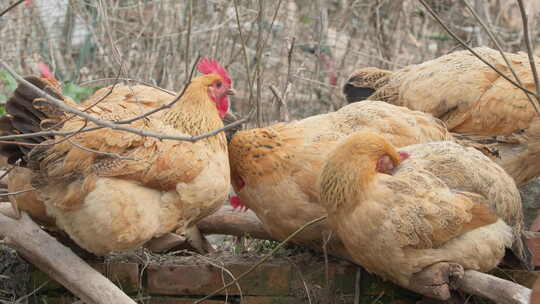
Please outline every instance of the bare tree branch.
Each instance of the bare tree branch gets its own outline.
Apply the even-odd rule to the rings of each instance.
[[[523,85],[509,61],[498,40],[494,34],[478,15],[475,11],[466,0],[462,0],[464,4],[480,25],[481,25],[495,45],[506,64],[508,68],[516,80],[516,81],[520,86],[524,86]],[[535,110],[540,113],[537,103],[535,103],[529,94],[525,94],[525,95]]]
[[[17,6],[25,1],[26,0],[19,0],[15,2],[9,6],[4,10],[1,12],[0,13],[0,18],[5,14],[16,7]]]
[[[486,60],[470,47],[461,39],[454,33],[452,31],[441,19],[436,12],[434,12],[432,8],[423,0],[418,0],[426,9],[429,13],[443,28],[450,35],[461,45],[465,48],[485,64],[500,75],[502,77],[511,83],[518,88],[525,92],[534,96],[538,99],[540,96],[536,93],[520,85],[511,79],[490,63]],[[534,110],[540,115],[540,111],[537,109]]]
[[[536,98],[540,103],[540,83],[538,77],[538,73],[536,67],[533,51],[530,39],[530,35],[528,25],[528,19],[527,14],[525,10],[524,5],[522,0],[517,0],[519,7],[522,19],[524,36],[525,42],[527,49],[527,53],[529,58],[531,69],[533,75],[537,93]]]
[[[109,128],[128,132],[142,136],[158,138],[159,139],[166,139],[184,141],[193,142],[216,135],[221,132],[231,129],[245,122],[250,119],[251,114],[244,118],[222,128],[197,136],[176,136],[137,129],[120,125],[121,124],[101,120],[79,110],[69,107],[60,100],[49,95],[20,76],[6,63],[0,59],[0,65],[4,67],[18,82],[27,86],[37,94],[48,100],[50,102],[64,111],[70,113],[75,114],[96,124],[98,127],[86,129],[86,131],[90,131],[102,128]],[[5,137],[0,137],[0,140],[5,140]],[[126,121],[121,121],[118,123],[126,123]],[[41,132],[35,132],[34,135]],[[12,136],[6,136],[12,138]]]

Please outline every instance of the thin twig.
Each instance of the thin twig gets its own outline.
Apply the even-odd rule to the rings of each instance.
[[[330,280],[329,267],[328,252],[327,247],[329,242],[332,237],[332,231],[328,231],[328,236],[324,238],[322,246],[324,259],[325,261],[325,273],[326,283],[326,287],[329,291],[330,285]]]
[[[69,143],[82,150],[92,153],[94,153],[107,156],[113,158],[124,160],[130,160],[134,161],[139,160],[133,158],[122,156],[116,153],[103,152],[86,147],[80,145],[76,143],[71,140],[68,140]]]
[[[11,166],[6,170],[5,171],[0,177],[0,181],[1,180],[9,174],[9,172],[10,172],[16,167],[13,165]]]
[[[1,12],[0,13],[0,18],[5,14],[16,7],[17,6],[25,1],[26,0],[20,0],[16,2],[7,7],[6,9]]]
[[[305,224],[290,235],[286,239],[281,242],[266,255],[260,260],[255,264],[253,265],[247,270],[240,275],[234,280],[226,285],[216,290],[202,298],[196,301],[192,303],[196,304],[201,303],[206,300],[235,284],[236,282],[240,280],[253,271],[259,266],[269,259],[271,257],[288,242],[302,231],[311,226],[328,218],[326,215],[315,219]]]
[[[120,124],[128,124],[135,121],[151,115],[164,109],[167,109],[172,107],[175,103],[179,101],[184,94],[188,87],[194,74],[195,68],[197,65],[201,57],[199,54],[191,68],[191,71],[184,86],[182,90],[172,101],[167,104],[161,106],[145,113],[141,115],[125,120],[118,121],[115,123]]]
[[[86,112],[94,107],[98,104],[100,103],[113,93],[113,91],[117,85],[118,83],[118,79],[121,75],[124,63],[124,61],[122,60],[114,83],[109,89],[106,94],[98,99],[97,101],[83,109],[83,112]],[[61,126],[66,122],[72,119],[77,116],[74,114],[70,116],[55,124],[54,126],[50,127],[50,129],[54,129]]]
[[[0,196],[3,196],[16,195],[28,192],[34,191],[37,189],[31,188],[33,189],[28,189],[16,191],[12,192],[0,193]]]
[[[187,12],[187,31],[186,38],[185,55],[186,59],[185,60],[185,78],[188,79],[189,72],[190,54],[190,45],[191,39],[190,41],[191,36],[193,11],[193,0],[188,0],[187,3],[188,8],[186,14]]]
[[[228,274],[232,280],[235,280],[236,278],[232,272],[225,267],[221,261],[215,261],[209,258],[204,256],[197,253],[193,253],[193,255],[198,257],[203,260],[215,267],[221,269],[222,275],[222,281],[224,285],[226,284],[223,275],[224,272]],[[237,281],[236,286],[238,289],[240,297],[240,304],[243,298],[243,292],[239,283]],[[224,302],[227,303],[227,301]]]
[[[256,94],[256,124],[259,129],[263,126],[263,122],[262,95],[262,78],[261,67],[262,63],[261,61],[262,57],[263,45],[262,37],[263,29],[263,23],[264,9],[263,0],[259,0],[258,3],[257,27],[258,31],[257,32],[256,55],[256,64],[254,73],[256,73],[252,79],[256,79],[257,83]]]
[[[524,5],[522,0],[517,0],[519,7],[522,19],[523,27],[523,31],[525,42],[527,49],[527,53],[530,63],[531,69],[534,79],[537,94],[536,97],[540,103],[540,83],[538,77],[538,73],[536,67],[533,51],[530,39],[530,35],[528,25],[528,19],[527,14],[525,10]]]
[[[310,304],[312,303],[311,298],[310,291],[308,287],[307,283],[303,275],[301,270],[292,259],[288,258],[287,259],[289,262],[297,272],[304,286],[308,300],[308,303]]]
[[[506,64],[508,68],[516,80],[519,85],[523,85],[509,61],[498,40],[494,34],[478,15],[466,0],[462,0],[464,4],[470,12],[487,33],[491,40],[495,45]],[[538,106],[533,100],[529,94],[525,94],[525,95],[535,110],[539,112]]]
[[[236,19],[239,35],[241,42],[242,49],[244,56],[244,63],[246,70],[246,75],[249,88],[249,94],[248,103],[251,107],[252,105],[253,91],[253,84],[251,78],[251,74],[248,54],[247,52],[247,48],[245,39],[243,34],[239,16],[237,0],[233,0],[234,8]]]
[[[538,94],[520,85],[511,79],[490,63],[486,60],[470,47],[461,39],[454,33],[452,31],[441,19],[436,12],[434,12],[430,6],[423,0],[418,1],[425,7],[428,12],[443,28],[446,32],[450,35],[465,48],[485,64],[500,75],[502,77],[511,83],[518,88],[527,93],[539,98]],[[540,116],[540,113],[537,109],[537,112]]]
[[[357,266],[355,278],[354,297],[353,303],[356,304],[360,304],[361,294],[361,289],[362,269],[360,266]]]
[[[50,102],[64,111],[70,113],[75,114],[94,123],[99,126],[90,129],[94,130],[102,128],[107,128],[124,131],[142,136],[158,138],[159,139],[166,139],[184,141],[193,142],[216,135],[221,132],[231,129],[249,120],[251,115],[226,126],[204,134],[196,136],[177,136],[154,132],[137,129],[120,125],[119,123],[126,123],[127,119],[118,123],[114,123],[109,121],[104,121],[81,111],[70,107],[65,104],[60,100],[51,96],[26,80],[19,75],[8,65],[4,61],[0,59],[0,64],[19,82],[27,86],[37,94],[48,100]],[[4,140],[7,138],[13,138],[13,135],[4,137],[0,137],[0,140]],[[73,134],[71,132],[67,134]]]
[[[81,86],[86,86],[90,84],[99,82],[103,81],[118,80],[133,82],[139,83],[159,90],[169,94],[172,95],[176,95],[176,92],[170,91],[159,87],[154,85],[151,83],[131,78],[127,78],[119,77],[120,78],[114,77],[109,77],[105,78],[102,78],[84,81],[78,84]]]

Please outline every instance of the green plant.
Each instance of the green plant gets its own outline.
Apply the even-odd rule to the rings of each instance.
[[[72,82],[66,82],[64,85],[63,94],[70,97],[77,102],[82,101],[86,99],[92,95],[96,90],[96,88],[90,87],[82,87]]]
[[[17,85],[17,83],[14,77],[6,71],[0,71],[0,82],[4,88],[5,89],[1,90],[8,94],[10,94],[16,89]],[[7,101],[8,97],[8,95],[7,95],[2,92],[0,92],[0,102],[3,103]],[[0,115],[2,115],[6,112],[4,106],[0,106]]]

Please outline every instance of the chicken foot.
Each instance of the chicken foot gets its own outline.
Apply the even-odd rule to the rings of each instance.
[[[451,296],[451,290],[456,288],[457,281],[464,277],[464,270],[461,265],[453,263],[440,262],[430,266],[415,274],[413,276],[410,280],[409,289],[426,296],[441,300],[448,300]]]
[[[186,229],[181,233],[181,236],[185,237],[186,241],[198,252],[202,254],[215,252],[216,251],[204,235],[200,231],[196,225],[194,225]]]
[[[473,270],[468,270],[464,271],[461,265],[453,263],[441,262],[432,265],[413,275],[410,281],[408,288],[425,296],[439,300],[447,301],[452,297],[451,290],[458,289],[469,294],[489,299],[496,303],[505,304],[528,304],[531,296],[531,290],[518,284],[502,279],[493,276],[488,274]]]
[[[178,247],[189,249],[194,249],[197,253],[203,254],[215,252],[215,250],[208,240],[204,236],[196,226],[193,226],[179,233],[167,233],[157,238],[151,240],[144,245],[152,252],[165,252]]]

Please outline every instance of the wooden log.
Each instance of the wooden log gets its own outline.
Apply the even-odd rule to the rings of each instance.
[[[115,303],[122,304],[135,304],[136,302],[126,295],[119,288],[67,248],[45,232],[24,212],[19,220],[13,218],[14,214],[12,209],[5,205],[0,207],[0,235],[5,236],[5,243],[17,250],[20,254],[46,274],[63,285],[86,303],[105,304]]]
[[[515,283],[484,273],[472,270],[466,270],[463,278],[458,282],[459,286],[459,289],[467,293],[489,299],[499,304],[529,304],[531,297],[531,289],[525,287]]]
[[[224,206],[215,213],[201,220],[196,225],[203,234],[219,234],[239,236],[243,236],[248,235],[254,238],[270,240],[274,240],[264,229],[261,222],[253,212],[249,210],[245,212],[236,211],[230,206]]]

